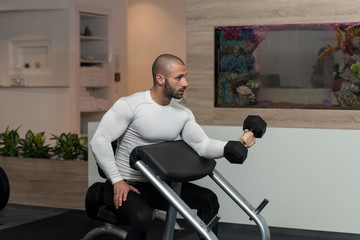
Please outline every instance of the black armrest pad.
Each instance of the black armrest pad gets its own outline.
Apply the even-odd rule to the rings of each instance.
[[[182,140],[166,142],[151,145],[141,146],[134,148],[130,156],[130,166],[136,169],[135,164],[138,160],[141,160],[149,166],[155,173],[158,176],[165,181],[182,182],[196,180],[210,174],[215,167],[216,163],[214,159],[206,159],[201,157],[189,146]]]

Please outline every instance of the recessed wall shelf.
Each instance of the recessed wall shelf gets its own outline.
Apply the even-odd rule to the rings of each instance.
[[[79,65],[79,74],[78,76],[80,88],[79,100],[80,122],[80,132],[82,136],[87,135],[87,124],[91,121],[99,121],[104,113],[109,107],[109,53],[109,35],[108,31],[109,23],[109,16],[105,14],[99,14],[79,11],[79,30],[80,34],[79,39],[80,60]]]

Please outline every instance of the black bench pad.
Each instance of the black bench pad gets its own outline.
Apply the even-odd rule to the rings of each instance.
[[[141,160],[149,166],[149,168],[153,170],[156,175],[165,181],[178,182],[182,182],[196,180],[204,177],[212,172],[215,167],[216,163],[214,159],[206,159],[199,156],[191,147],[181,140],[166,142],[155,144],[135,147],[130,156],[130,166],[135,169],[134,165],[139,160]]]

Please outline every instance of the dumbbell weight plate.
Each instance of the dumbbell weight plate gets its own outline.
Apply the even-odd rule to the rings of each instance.
[[[256,138],[260,138],[265,134],[267,126],[267,124],[260,116],[256,115],[250,115],[244,120],[243,129],[243,130],[247,129],[252,131],[254,135]]]
[[[247,157],[248,150],[241,142],[237,141],[230,141],[225,145],[224,152],[224,156],[230,163],[241,164],[244,162]]]

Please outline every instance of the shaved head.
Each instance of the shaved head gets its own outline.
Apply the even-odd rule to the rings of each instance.
[[[152,66],[152,72],[154,84],[156,81],[156,75],[159,74],[164,75],[162,76],[168,77],[169,73],[170,73],[172,64],[174,64],[175,63],[180,65],[185,66],[185,64],[179,57],[169,54],[163,54],[158,57],[155,60]]]

